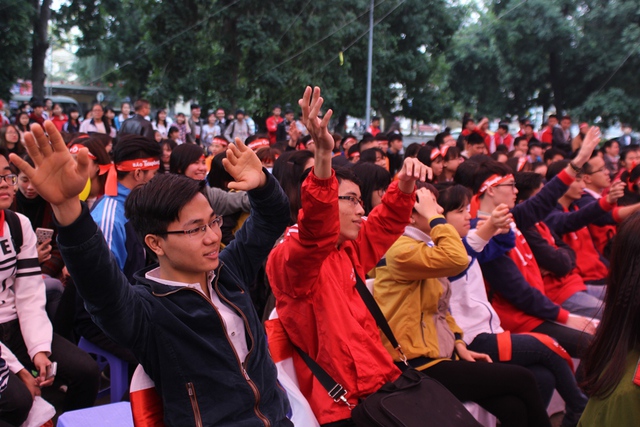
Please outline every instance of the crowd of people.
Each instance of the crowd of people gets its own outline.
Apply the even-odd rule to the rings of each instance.
[[[301,118],[277,106],[259,130],[240,109],[230,121],[222,108],[201,119],[201,106],[191,104],[191,115],[178,114],[172,121],[161,107],[151,121],[151,104],[143,99],[121,105],[120,114],[97,103],[82,121],[77,110],[63,112],[59,105],[33,102],[31,112],[20,111],[0,127],[0,239],[3,285],[0,294],[0,418],[0,425],[21,426],[38,394],[62,412],[94,405],[102,374],[94,360],[75,345],[81,337],[129,363],[129,379],[140,364],[153,381],[162,406],[158,417],[167,425],[293,425],[297,409],[277,381],[274,341],[284,336],[302,394],[319,426],[354,426],[350,408],[399,376],[405,364],[439,381],[460,401],[477,403],[506,426],[550,426],[547,408],[555,389],[566,403],[562,426],[638,425],[640,381],[634,374],[640,355],[640,248],[640,148],[626,124],[621,138],[603,141],[599,129],[583,123],[577,136],[571,133],[571,117],[551,115],[539,134],[525,118],[514,136],[505,122],[492,135],[487,118],[463,117],[463,130],[457,140],[447,129],[428,142],[405,145],[397,126],[384,133],[376,117],[363,136],[329,132],[333,111],[324,109],[320,89],[307,88],[300,102]],[[400,345],[396,348],[381,332],[355,286],[364,278]],[[332,399],[306,363],[305,353],[349,392],[341,399]],[[41,239],[42,229],[53,233]]]

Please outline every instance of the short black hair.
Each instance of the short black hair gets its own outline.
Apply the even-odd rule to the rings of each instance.
[[[479,134],[476,132],[472,132],[467,138],[467,144],[472,145],[486,144],[485,143],[484,138]]]
[[[351,169],[356,177],[360,180],[361,197],[364,205],[365,215],[369,214],[373,208],[372,203],[372,195],[374,191],[385,189],[391,184],[391,174],[384,168],[373,163],[359,162],[351,167]]]
[[[343,181],[350,181],[359,186],[361,186],[361,181],[351,168],[347,167],[338,168],[334,169],[336,178],[340,185]]]
[[[419,161],[427,166],[431,166],[432,162],[431,156],[434,151],[439,149],[429,144],[427,144],[421,148],[418,152],[416,157]],[[441,152],[436,158],[436,160],[439,155],[442,158]]]
[[[416,157],[418,152],[422,147],[423,146],[419,143],[414,142],[409,145],[405,150],[405,154],[404,159]]]
[[[170,158],[170,173],[179,174],[184,174],[188,166],[197,161],[204,155],[204,151],[199,145],[186,143],[179,145],[172,150]]]
[[[454,176],[454,181],[458,184],[462,185],[472,190],[475,175],[479,167],[479,162],[472,160],[467,160],[459,165]]]
[[[570,161],[566,160],[561,160],[551,163],[548,167],[548,168],[546,176],[546,180],[549,181],[552,179],[564,169],[566,168]]]
[[[204,187],[204,181],[197,181],[181,175],[171,174],[158,174],[148,182],[133,189],[125,201],[125,215],[137,233],[142,243],[147,234],[166,235],[167,227],[173,222],[177,220],[182,209],[187,204],[198,194],[202,194]]]
[[[564,158],[565,157],[565,153],[559,149],[555,148],[552,147],[545,151],[543,156],[543,160],[546,162],[552,160],[554,156],[560,155]]]
[[[480,162],[478,169],[475,171],[472,188],[473,194],[477,194],[481,186],[487,179],[493,175],[505,176],[511,174],[512,172],[511,168],[505,164],[496,161],[487,156],[485,160]]]
[[[532,172],[518,172],[514,174],[516,186],[518,192],[516,200],[516,203],[529,199],[535,190],[537,190],[544,181],[544,177],[538,173]]]
[[[386,154],[381,148],[377,147],[373,147],[360,152],[360,162],[376,163],[377,159],[377,154],[379,154],[384,157],[386,158],[387,156]]]
[[[439,194],[437,199],[438,203],[443,209],[443,215],[449,212],[454,211],[467,206],[471,199],[472,195],[470,190],[465,186],[451,182],[436,184]]]
[[[446,131],[436,134],[436,135],[434,138],[434,140],[438,147],[439,147],[444,144],[444,141],[445,137],[450,135],[450,133]]]

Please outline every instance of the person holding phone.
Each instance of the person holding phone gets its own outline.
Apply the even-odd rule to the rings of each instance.
[[[53,402],[63,402],[58,409],[64,411],[93,406],[98,390],[99,372],[96,362],[86,353],[70,342],[55,333],[45,310],[45,289],[36,246],[36,236],[27,217],[9,210],[18,178],[12,171],[4,150],[0,150],[0,263],[0,281],[4,284],[0,290],[0,345],[2,357],[6,360],[10,370],[6,389],[0,398],[0,420],[18,426],[26,419],[35,396],[40,395]],[[17,235],[20,231],[22,235],[22,245],[16,247]],[[57,372],[54,376],[51,366],[53,362],[57,362]],[[59,388],[63,385],[67,385],[67,391],[63,393]],[[51,128],[57,132],[54,124],[50,123]],[[18,232],[16,222],[20,228]]]

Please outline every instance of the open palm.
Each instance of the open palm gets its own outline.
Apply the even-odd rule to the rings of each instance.
[[[89,169],[88,153],[85,147],[78,152],[77,161],[72,157],[55,125],[49,121],[45,121],[44,128],[37,124],[31,125],[31,132],[25,134],[25,144],[29,155],[35,164],[35,168],[14,154],[10,154],[10,160],[28,177],[40,196],[53,205],[60,205],[77,197],[84,188],[87,182]]]

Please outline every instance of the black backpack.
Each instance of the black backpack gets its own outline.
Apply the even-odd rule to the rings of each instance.
[[[20,253],[23,242],[23,235],[22,231],[21,222],[17,214],[9,209],[3,209],[5,220],[8,223],[11,235],[11,239],[13,243],[16,256]]]

